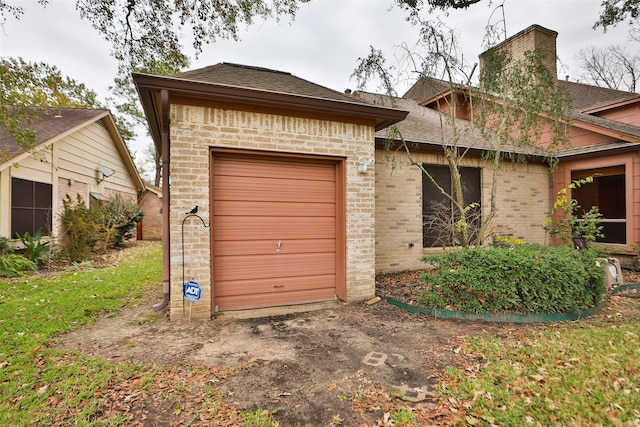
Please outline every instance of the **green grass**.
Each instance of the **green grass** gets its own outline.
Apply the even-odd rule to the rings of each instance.
[[[0,398],[0,425],[55,425],[61,422],[88,425],[103,410],[94,395],[109,383],[128,376],[140,370],[139,366],[122,364],[114,365],[102,360],[52,348],[51,341],[55,336],[81,326],[94,322],[98,314],[118,311],[126,304],[134,301],[161,282],[161,249],[159,245],[139,245],[123,252],[119,267],[70,272],[46,276],[23,276],[17,279],[0,281]],[[74,408],[75,419],[66,421],[59,418],[68,408]],[[118,416],[113,421],[119,425]]]
[[[524,425],[566,425],[581,426],[604,425],[638,425],[640,421],[640,321],[632,321],[612,326],[575,324],[556,326],[520,339],[494,339],[480,338],[469,340],[470,346],[466,350],[483,362],[465,370],[449,369],[439,391],[466,411],[465,422],[475,425],[519,426]]]
[[[24,276],[14,279],[0,281],[0,426],[50,426],[67,425],[90,426],[126,426],[139,421],[141,416],[160,417],[147,420],[148,425],[171,423],[178,425],[218,425],[220,420],[235,426],[278,426],[278,422],[272,419],[276,414],[260,410],[238,411],[225,404],[218,389],[210,386],[210,379],[236,373],[253,365],[248,364],[223,371],[185,363],[168,366],[154,366],[126,363],[113,363],[97,357],[88,357],[78,352],[56,348],[53,340],[58,335],[94,322],[100,314],[118,313],[125,305],[137,303],[148,291],[159,288],[162,279],[160,244],[140,243],[120,253],[117,267],[94,268],[89,264],[75,265],[71,271],[45,276]],[[158,319],[142,319],[142,325]]]

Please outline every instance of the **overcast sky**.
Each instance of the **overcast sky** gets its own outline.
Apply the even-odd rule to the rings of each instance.
[[[205,46],[202,54],[192,62],[192,69],[223,62],[228,62],[258,66],[289,72],[297,76],[336,90],[355,89],[356,82],[350,79],[359,57],[367,56],[371,45],[392,57],[396,46],[404,42],[411,44],[417,33],[405,20],[403,12],[397,8],[391,8],[392,0],[313,0],[310,4],[302,5],[294,21],[287,20],[259,22],[240,33],[241,41],[225,41]],[[36,4],[36,0],[9,1],[24,7],[26,12],[18,22],[10,16],[0,29],[0,56],[5,57],[21,57],[25,60],[43,62],[56,66],[66,75],[85,84],[105,99],[117,67],[109,52],[110,46],[75,12],[75,0],[54,0],[45,8]],[[504,9],[507,37],[535,23],[558,32],[557,49],[561,65],[558,71],[560,78],[568,74],[573,81],[581,73],[574,55],[581,49],[593,45],[601,47],[627,43],[627,24],[606,31],[591,29],[600,12],[601,0],[504,0]],[[443,19],[457,31],[467,60],[474,63],[481,50],[485,24],[502,22],[502,9],[496,10],[497,1],[485,1],[466,10],[453,12]],[[132,148],[135,152],[149,140],[143,136]],[[398,92],[402,94],[409,87],[401,87]],[[377,87],[367,87],[374,92]]]

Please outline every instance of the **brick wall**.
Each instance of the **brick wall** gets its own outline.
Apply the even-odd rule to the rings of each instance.
[[[139,203],[145,213],[145,214],[141,222],[142,232],[142,240],[162,240],[162,200],[158,195],[151,191],[147,191]]]
[[[184,105],[171,105],[171,206],[170,218],[171,240],[171,298],[170,311],[172,320],[183,316],[181,227],[185,212],[198,204],[200,216],[209,224],[209,163],[210,147],[225,147],[280,152],[338,156],[346,158],[346,266],[347,302],[373,297],[375,290],[374,277],[375,273],[374,224],[375,169],[372,165],[367,174],[359,174],[357,170],[359,157],[372,158],[374,154],[374,128],[369,126],[321,120]],[[202,300],[192,306],[192,317],[205,318],[211,316],[210,243],[210,230],[205,228],[199,220],[192,218],[186,222],[184,232],[185,281],[195,277],[203,290]]]
[[[396,153],[393,158],[388,158],[384,150],[377,150],[376,157],[376,272],[398,271],[423,268],[422,257],[424,253],[443,249],[422,249],[422,172],[415,166],[408,165],[404,153]],[[498,236],[520,238],[529,243],[545,243],[546,234],[542,226],[549,210],[551,192],[547,169],[544,165],[525,165],[505,163],[499,173],[496,203],[497,209],[489,232]],[[482,196],[483,216],[490,205],[491,181],[492,170],[484,167],[482,173]],[[424,163],[444,165],[443,155],[435,153],[416,153],[411,154],[415,160]],[[481,159],[468,159],[462,166],[475,167],[482,167]]]

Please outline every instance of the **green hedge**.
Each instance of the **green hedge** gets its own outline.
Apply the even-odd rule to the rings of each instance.
[[[582,310],[599,303],[605,293],[604,271],[594,263],[598,255],[592,250],[579,251],[566,246],[518,245],[512,248],[480,248],[457,250],[435,255],[425,256],[423,260],[438,267],[434,273],[422,275],[426,287],[421,292],[419,301],[421,305],[433,308],[444,308],[474,313],[516,312],[526,314],[558,313]]]

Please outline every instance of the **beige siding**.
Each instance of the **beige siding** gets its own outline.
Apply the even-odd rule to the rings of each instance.
[[[181,105],[172,105],[171,112],[171,211],[170,215],[171,243],[171,276],[172,290],[170,311],[172,318],[180,318],[183,314],[181,246],[181,224],[185,213],[197,204],[200,208],[199,212],[209,224],[209,147],[224,147],[294,153],[338,156],[346,158],[346,300],[351,301],[372,297],[375,291],[374,238],[374,166],[365,175],[357,172],[358,158],[373,158],[373,127],[322,120]],[[185,279],[196,278],[203,290],[202,301],[193,305],[193,316],[208,318],[211,314],[210,244],[209,233],[198,221],[190,220],[185,229]]]
[[[74,199],[78,194],[88,204],[91,192],[100,193],[108,197],[119,194],[133,201],[137,201],[137,191],[134,182],[126,168],[125,164],[115,146],[108,131],[100,123],[93,123],[56,143],[54,151],[57,169],[55,174],[59,183],[58,190],[54,189],[54,194],[58,194],[56,213],[61,213],[63,208],[63,200],[68,193]],[[98,183],[98,178],[103,177],[98,172],[97,165],[101,165],[114,172],[111,176]],[[58,215],[54,215],[54,230],[59,230]]]
[[[9,237],[11,231],[10,224],[10,216],[11,208],[10,204],[11,196],[11,175],[10,177],[11,167],[6,169],[0,170],[0,236]]]
[[[384,151],[378,150],[376,156],[376,271],[381,272],[406,270],[423,268],[422,257],[424,253],[440,249],[422,249],[422,173],[418,167],[409,165],[403,153],[398,153],[390,160]],[[517,165],[505,163],[499,174],[496,203],[497,209],[489,233],[499,236],[519,238],[531,243],[545,243],[545,233],[542,226],[549,209],[550,197],[550,187],[547,169],[544,165]],[[486,215],[490,203],[491,181],[492,169],[482,168],[482,195],[483,215]],[[412,153],[414,159],[419,162],[444,165],[443,155],[424,153]],[[463,166],[474,167],[482,167],[481,159],[468,159]]]
[[[53,159],[51,146],[37,152],[21,161],[16,165],[11,167],[11,177],[16,178],[50,184],[53,182],[52,176],[53,170],[52,159]]]
[[[136,185],[116,147],[111,135],[100,122],[94,122],[77,131],[41,148],[33,154],[18,161],[16,165],[3,170],[0,177],[0,198],[11,201],[10,188],[11,177],[52,184],[54,200],[52,221],[54,233],[59,232],[59,218],[63,208],[62,202],[67,194],[74,198],[79,194],[88,203],[90,192],[97,192],[109,196],[117,193],[136,201],[137,197]],[[0,208],[0,235],[10,235],[10,202]],[[97,167],[99,163],[115,173],[100,183],[97,182]]]

